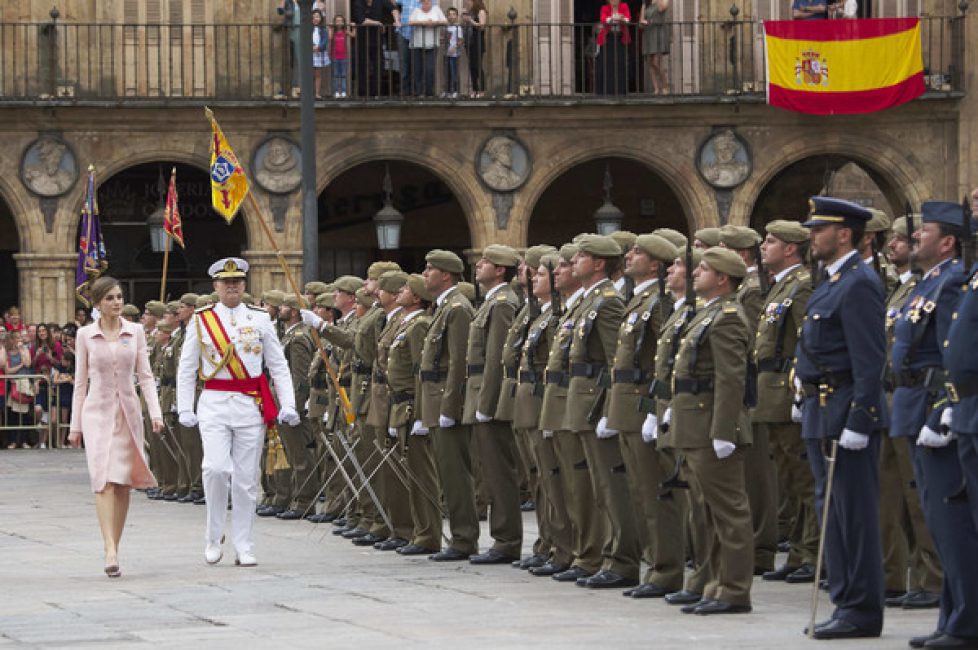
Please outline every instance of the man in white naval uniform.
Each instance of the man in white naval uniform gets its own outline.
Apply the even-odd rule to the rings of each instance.
[[[257,563],[252,550],[252,529],[256,505],[259,462],[267,425],[278,423],[299,424],[290,372],[273,324],[265,311],[242,303],[248,263],[239,258],[226,258],[214,263],[208,271],[221,302],[198,310],[187,327],[177,377],[177,406],[180,424],[189,427],[198,424],[203,446],[202,476],[207,508],[205,560],[210,564],[218,563],[223,555],[221,545],[226,520],[229,482],[232,502],[231,537],[236,553],[236,565],[253,566]],[[262,366],[268,367],[281,408],[277,412]],[[198,374],[206,382],[194,414],[194,395]]]

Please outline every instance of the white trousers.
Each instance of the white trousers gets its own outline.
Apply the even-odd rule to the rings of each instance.
[[[198,406],[199,427],[203,448],[202,479],[207,511],[206,543],[219,544],[226,525],[228,494],[230,488],[232,505],[231,528],[231,541],[237,553],[252,553],[252,532],[256,508],[259,466],[266,429],[254,400],[246,395],[228,392],[205,390],[201,395]]]

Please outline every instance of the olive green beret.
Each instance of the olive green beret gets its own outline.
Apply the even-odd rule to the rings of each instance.
[[[401,289],[405,284],[409,275],[402,271],[385,271],[379,278],[378,283],[379,289],[383,290],[388,293],[395,293]]]
[[[705,228],[702,228],[694,232],[694,239],[699,240],[708,247],[718,246],[720,243],[720,228],[712,227]]]
[[[285,294],[281,291],[276,289],[269,289],[262,293],[262,302],[274,307],[279,307],[282,305]]]
[[[668,240],[677,248],[685,248],[687,244],[687,237],[682,233],[676,230],[669,228],[660,228],[653,230],[652,234],[655,234]]]
[[[356,294],[356,292],[364,286],[365,282],[360,278],[350,275],[345,275],[336,279],[333,284],[335,285],[337,291],[341,291],[350,294]]]
[[[766,226],[766,231],[775,237],[787,243],[801,243],[809,240],[810,236],[810,230],[802,226],[800,222],[791,220],[776,220],[769,222]]]
[[[366,307],[371,307],[374,305],[375,301],[374,297],[367,293],[366,289],[362,287],[356,290],[355,295],[356,301],[360,304]]]
[[[121,314],[124,316],[135,317],[139,317],[142,313],[136,305],[126,303],[123,307]]]
[[[379,279],[382,274],[388,271],[399,271],[403,269],[395,262],[389,261],[378,261],[373,263],[368,267],[367,278],[375,280]]]
[[[579,233],[573,237],[570,243],[577,245],[583,238],[594,233]]]
[[[908,222],[906,216],[901,216],[894,221],[891,228],[892,232],[905,238],[909,236]],[[918,213],[914,213],[912,216],[916,230],[922,222],[922,215]]]
[[[166,303],[166,310],[167,312],[175,315],[178,311],[181,304],[181,300],[174,300]]]
[[[698,266],[702,262],[704,249],[696,248],[692,248],[691,253],[692,263],[694,268]],[[683,250],[679,255],[685,262],[685,253]]]
[[[161,322],[156,325],[157,330],[168,333],[172,333],[175,327],[172,323]]]
[[[559,256],[562,261],[570,263],[579,250],[577,244],[569,243],[562,246],[559,251]]]
[[[763,240],[760,236],[754,229],[744,226],[728,225],[723,226],[720,230],[720,240],[722,244],[728,248],[735,249],[751,249]]]
[[[439,249],[434,249],[427,253],[425,257],[426,262],[432,266],[443,271],[451,273],[462,273],[464,269],[464,265],[461,259],[454,253],[450,251]]]
[[[538,266],[543,266],[551,269],[555,269],[559,266],[561,259],[560,255],[555,252],[550,252],[543,255]]]
[[[716,247],[711,247],[703,252],[702,261],[716,271],[735,278],[744,278],[747,274],[747,267],[741,256],[734,251],[728,248]]]
[[[544,244],[532,246],[526,249],[525,256],[526,265],[531,268],[535,269],[541,265],[541,257],[546,254],[556,252],[556,250],[553,246]]]
[[[495,265],[506,267],[514,267],[518,265],[520,260],[518,253],[512,248],[508,246],[499,244],[493,244],[486,247],[483,251],[482,258],[486,259]]]
[[[654,234],[644,234],[636,237],[634,245],[645,252],[651,257],[656,260],[667,262],[674,260],[678,253],[678,249],[665,238]]]
[[[423,276],[419,274],[410,274],[407,279],[406,283],[411,292],[421,299],[429,302],[434,299],[430,292],[426,289]]]
[[[293,293],[287,293],[283,295],[282,305],[289,307],[293,309],[299,309],[300,307],[299,300],[297,295]]]
[[[304,286],[303,292],[307,294],[311,294],[317,296],[327,291],[327,287],[326,283],[319,281],[309,281]]]
[[[874,208],[866,208],[871,212],[872,216],[866,225],[865,232],[870,233],[885,232],[890,230],[890,221],[886,214],[882,211]]]
[[[255,301],[252,295],[247,292],[243,292],[241,301],[247,305],[254,305]]]
[[[609,236],[617,243],[623,252],[630,250],[634,246],[637,235],[629,231],[620,230],[611,233]]]
[[[475,287],[472,283],[463,281],[458,283],[458,288],[460,292],[465,298],[471,302],[475,301],[476,294]]]
[[[209,295],[203,295],[199,296],[194,306],[197,309],[208,306],[214,304],[214,303]]]
[[[195,306],[198,299],[200,295],[193,293],[185,293],[180,297],[179,302],[186,305],[193,307]]]
[[[611,258],[619,256],[623,254],[620,246],[612,237],[608,236],[594,234],[590,234],[582,238],[578,244],[578,248],[580,252],[597,257]]]
[[[316,306],[320,307],[331,308],[335,308],[335,294],[331,292],[325,292],[318,295],[315,300]]]
[[[161,302],[157,300],[149,300],[145,305],[144,310],[153,316],[159,318],[165,314],[166,310],[166,306]]]

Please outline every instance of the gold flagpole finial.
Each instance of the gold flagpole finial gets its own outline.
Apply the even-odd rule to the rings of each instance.
[[[205,115],[210,121],[214,121],[214,114],[212,110],[208,107],[206,105],[204,108]]]
[[[95,168],[93,164],[89,164],[88,168],[88,172],[90,173],[94,173],[95,172]]]

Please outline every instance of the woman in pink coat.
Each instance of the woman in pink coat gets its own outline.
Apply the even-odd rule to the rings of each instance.
[[[76,371],[69,439],[71,446],[78,447],[84,436],[87,462],[105,549],[105,573],[110,577],[119,577],[118,548],[129,506],[130,488],[149,488],[158,485],[143,456],[144,441],[143,420],[133,377],[137,378],[151,418],[153,432],[162,432],[163,424],[154,378],[151,373],[143,327],[120,318],[123,305],[122,291],[117,281],[107,276],[94,281],[91,290],[93,302],[100,311],[99,320],[78,330],[76,344]]]

